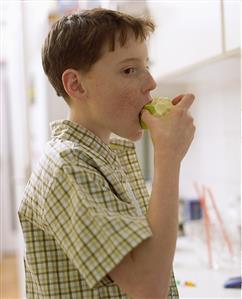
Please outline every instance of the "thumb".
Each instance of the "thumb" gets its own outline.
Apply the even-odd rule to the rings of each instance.
[[[143,109],[141,112],[140,116],[142,120],[146,121],[147,119],[149,121],[150,118],[152,118],[152,114],[146,109]]]

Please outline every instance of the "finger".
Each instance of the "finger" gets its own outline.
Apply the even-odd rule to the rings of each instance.
[[[152,117],[150,112],[146,109],[143,109],[140,114],[140,118],[144,121],[148,120],[148,122],[151,117]]]
[[[143,122],[144,120],[144,122],[148,127],[151,123],[152,125],[152,123],[154,119],[154,117],[148,110],[144,109],[141,111],[140,118]]]
[[[173,105],[177,105],[181,100],[184,96],[184,94],[180,94],[182,95],[179,95],[175,97],[172,99],[172,103]]]
[[[185,94],[177,105],[180,108],[187,110],[190,108],[194,101],[195,97],[193,94],[186,94],[186,96]]]

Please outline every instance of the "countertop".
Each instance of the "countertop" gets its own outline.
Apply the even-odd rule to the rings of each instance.
[[[241,272],[240,265],[241,265],[239,257],[226,265],[221,266],[216,269],[212,269],[208,267],[206,247],[201,247],[198,249],[196,242],[188,237],[178,237],[175,256],[173,266],[176,279],[177,280],[180,298],[208,298],[212,299],[217,298],[235,298],[233,299],[241,298],[241,289],[227,289],[223,287],[225,281],[226,281],[230,278],[240,276]],[[196,286],[190,287],[185,285],[185,281],[193,282]]]

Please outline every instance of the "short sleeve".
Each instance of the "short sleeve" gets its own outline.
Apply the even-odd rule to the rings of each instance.
[[[152,233],[145,216],[136,216],[121,212],[124,205],[128,204],[121,201],[112,191],[101,176],[91,173],[82,171],[78,176],[67,174],[62,171],[56,178],[52,188],[50,199],[46,201],[45,218],[46,226],[54,237],[56,241],[68,257],[78,270],[90,288],[92,288],[99,282],[135,247],[144,240],[150,237]]]

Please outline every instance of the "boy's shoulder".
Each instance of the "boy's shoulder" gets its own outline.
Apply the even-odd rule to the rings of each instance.
[[[72,166],[76,166],[87,167],[92,165],[95,157],[91,153],[91,151],[81,145],[82,144],[78,145],[74,142],[69,140],[50,140],[47,144],[43,155],[41,159],[39,160],[43,162],[53,166],[56,169],[65,169]]]
[[[50,200],[57,191],[60,185],[67,186],[67,175],[71,175],[74,179],[77,175],[81,176],[85,172],[94,175],[95,171],[94,163],[92,158],[82,147],[77,145],[71,141],[67,140],[63,140],[51,139],[46,145],[43,153],[34,167],[30,177],[25,188],[21,205],[19,209],[19,214],[23,215],[35,213],[35,217],[31,216],[30,219],[40,219],[43,212],[44,203],[46,199]]]

